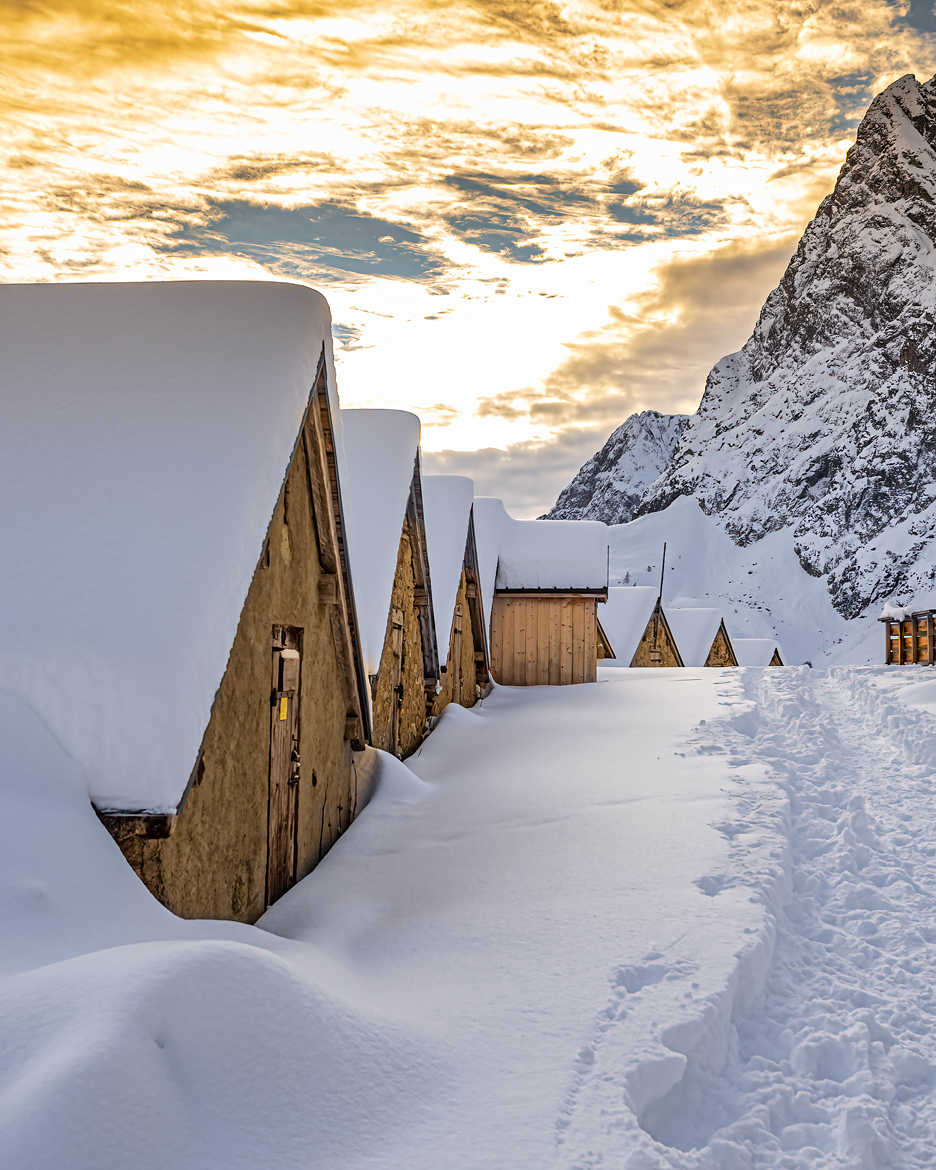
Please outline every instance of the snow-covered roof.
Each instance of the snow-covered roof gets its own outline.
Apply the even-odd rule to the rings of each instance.
[[[666,608],[666,616],[685,667],[704,666],[722,620],[721,610],[713,608],[692,607],[694,608]]]
[[[489,629],[497,572],[500,546],[503,533],[513,522],[500,499],[492,497],[477,497],[473,503],[474,522],[480,581],[480,588],[486,629]]]
[[[422,491],[433,602],[440,665],[446,665],[453,617],[463,565],[474,491],[473,481],[465,476],[422,476]]]
[[[739,665],[743,667],[765,667],[769,665],[775,651],[780,653],[779,647],[776,640],[768,638],[732,638],[732,643]]]
[[[418,417],[408,412],[379,409],[361,409],[341,411],[342,431],[347,470],[343,485],[357,613],[366,670],[370,674],[377,673],[384,643],[401,536],[419,447],[420,425]]]
[[[509,518],[509,523],[502,529],[496,583],[498,590],[526,589],[587,590],[604,591],[608,584],[609,543],[607,525],[593,521],[525,521]]]
[[[913,597],[904,605],[894,601],[887,602],[880,613],[879,620],[903,620],[915,613],[921,613],[936,609],[936,594],[928,593]]]
[[[329,307],[311,289],[279,282],[201,282],[131,284],[0,285],[0,540],[4,552],[0,588],[0,680],[25,699],[83,771],[91,796],[103,808],[172,809],[182,795],[194,763],[324,348],[330,394],[334,396]]]
[[[615,653],[615,658],[602,661],[602,665],[630,666],[638,645],[653,612],[658,594],[655,588],[643,586],[620,586],[609,589],[607,603],[601,608],[599,619]]]

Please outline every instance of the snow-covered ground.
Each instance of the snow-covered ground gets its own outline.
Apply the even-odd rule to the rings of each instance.
[[[626,1167],[635,1170],[936,1166],[934,991],[936,684],[927,668],[604,671],[597,685],[499,690],[472,712],[452,707],[409,766],[383,756],[375,800],[320,865],[254,927],[175,920],[147,896],[88,807],[79,772],[17,698],[0,700],[0,753],[4,804],[0,829],[0,1164],[33,1168],[294,1167],[351,1170]]]

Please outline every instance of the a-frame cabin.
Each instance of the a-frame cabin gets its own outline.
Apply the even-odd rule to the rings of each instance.
[[[737,667],[739,662],[720,611],[709,607],[680,607],[668,609],[669,626],[678,645],[683,664],[688,667],[702,666],[707,667]]]
[[[57,740],[82,768],[98,814],[148,888],[178,915],[252,920],[312,867],[354,818],[359,797],[352,753],[369,739],[369,715],[346,542],[328,304],[304,287],[264,282],[169,283],[0,287],[3,350],[4,463],[18,494],[4,505],[5,546],[17,550],[0,625],[4,683],[39,711]]]
[[[616,586],[609,589],[607,603],[601,616],[616,655],[605,663],[610,666],[641,667],[679,667],[685,665],[675,636],[657,590],[648,586]]]
[[[784,666],[779,645],[773,639],[755,638],[734,638],[732,642],[739,666],[746,667]]]
[[[480,578],[473,512],[473,482],[464,476],[424,476],[422,482],[430,571],[441,675],[440,688],[433,705],[433,714],[438,715],[451,702],[471,708],[490,687],[489,659],[480,586]]]
[[[342,411],[342,432],[350,479],[350,542],[365,668],[370,682],[373,745],[404,759],[417,748],[427,732],[440,677],[421,479],[418,417],[403,411],[370,409]]]

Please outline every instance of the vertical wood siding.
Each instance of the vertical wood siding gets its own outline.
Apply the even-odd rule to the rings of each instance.
[[[596,599],[590,596],[568,595],[546,596],[502,595],[495,597],[492,615],[492,672],[497,681],[505,685],[561,685],[595,681],[597,674],[597,630]]]

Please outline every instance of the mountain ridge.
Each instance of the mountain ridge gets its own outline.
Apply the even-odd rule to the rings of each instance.
[[[885,596],[933,588],[936,567],[926,553],[936,529],[936,470],[931,465],[936,433],[936,79],[921,85],[909,74],[888,86],[870,105],[831,192],[820,205],[777,287],[768,296],[753,332],[742,349],[721,359],[710,372],[698,410],[681,426],[667,465],[651,484],[635,479],[631,492],[626,450],[615,467],[604,466],[605,479],[617,482],[617,496],[633,496],[632,516],[663,510],[679,496],[694,496],[704,512],[715,517],[742,547],[782,528],[791,527],[796,555],[807,573],[825,577],[835,607],[850,618]],[[576,504],[584,517],[606,520],[602,495]]]

